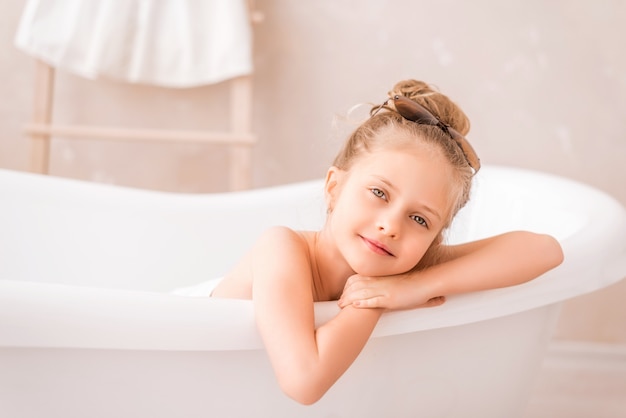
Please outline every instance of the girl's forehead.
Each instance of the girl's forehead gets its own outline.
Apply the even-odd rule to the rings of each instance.
[[[397,151],[401,152],[437,155],[443,156],[443,150],[433,142],[427,141],[415,132],[410,132],[402,128],[394,126],[390,126],[385,129],[379,131],[375,134],[375,138],[369,145],[369,149],[370,153],[374,153],[384,151]]]
[[[359,182],[380,181],[397,193],[401,194],[408,199],[427,203],[445,217],[450,210],[453,203],[452,198],[455,187],[453,171],[451,166],[440,153],[429,152],[428,147],[412,147],[407,148],[383,149],[365,154],[352,166],[350,177]]]
[[[442,172],[447,172],[451,171],[451,166],[446,160],[441,150],[429,144],[417,143],[418,144],[397,144],[393,146],[380,146],[362,154],[357,160],[355,165],[374,167],[395,167],[402,164],[415,165],[423,164],[429,162],[437,162],[437,171]]]
[[[436,183],[439,187],[447,188],[452,182],[452,168],[443,156],[430,152],[425,152],[414,149],[404,149],[382,150],[366,153],[353,165],[350,171],[357,173],[361,176],[382,176],[395,183],[410,185],[418,181],[422,183]]]

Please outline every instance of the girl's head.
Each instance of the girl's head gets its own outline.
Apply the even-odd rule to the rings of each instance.
[[[383,105],[372,108],[372,116],[362,124],[352,133],[335,159],[333,165],[337,170],[347,173],[360,161],[377,153],[387,151],[397,151],[418,154],[439,161],[434,167],[447,178],[446,205],[438,230],[428,250],[417,267],[422,267],[432,264],[436,261],[443,230],[449,226],[454,216],[469,200],[472,178],[479,166],[477,158],[464,138],[470,127],[469,120],[460,108],[447,97],[433,89],[423,81],[407,80],[396,84],[390,94],[391,99]],[[399,107],[406,105],[415,107],[414,103],[421,105],[420,111],[425,110],[435,117],[428,120],[413,117],[407,109]],[[428,178],[415,178],[416,182],[428,181]],[[336,190],[341,191],[341,184]]]

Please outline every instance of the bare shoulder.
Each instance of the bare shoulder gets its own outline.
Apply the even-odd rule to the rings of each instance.
[[[265,230],[260,237],[258,241],[300,241],[301,237],[300,233],[288,227],[284,226],[274,226]]]
[[[274,273],[289,271],[295,269],[310,268],[308,244],[302,233],[287,227],[281,226],[276,226],[268,229],[261,235],[253,249],[253,260],[256,267],[261,267],[265,270],[269,268],[268,264],[272,266],[271,270],[279,270]]]
[[[230,272],[229,271],[213,292],[213,296],[231,298],[252,299],[253,295],[252,291],[254,278],[261,281],[263,277],[281,277],[281,272],[287,269],[292,269],[296,266],[306,266],[308,263],[306,246],[298,232],[286,227],[273,227],[264,231],[257,239],[250,250],[240,259]]]
[[[301,233],[286,227],[272,227],[264,232],[259,239],[252,252],[251,264],[254,296],[254,300],[263,300],[262,304],[283,304],[285,299],[296,300],[312,300],[311,287],[312,275],[308,244]]]

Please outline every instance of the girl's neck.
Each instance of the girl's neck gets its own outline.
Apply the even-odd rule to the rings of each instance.
[[[341,296],[346,281],[354,272],[345,261],[343,257],[337,248],[333,239],[326,229],[311,233],[311,239],[308,240],[311,257],[311,263],[314,291],[316,295],[316,300],[336,300]]]

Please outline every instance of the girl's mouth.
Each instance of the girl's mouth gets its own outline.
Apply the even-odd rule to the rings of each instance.
[[[376,254],[390,256],[394,256],[385,245],[378,241],[368,239],[368,238],[361,236],[359,236],[367,247]]]

